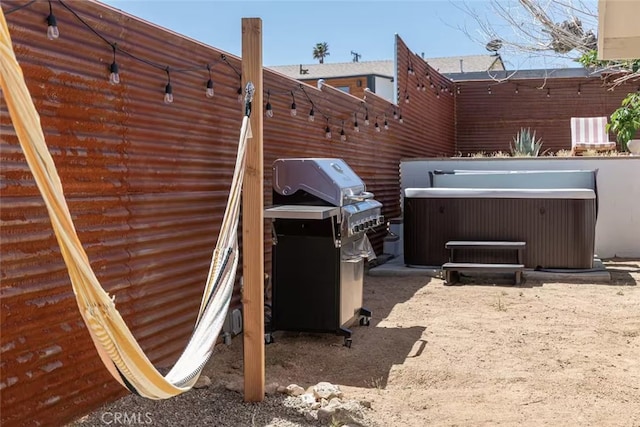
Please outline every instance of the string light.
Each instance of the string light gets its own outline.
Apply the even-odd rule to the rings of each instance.
[[[297,110],[295,101],[295,97],[293,91],[291,91],[292,101],[290,112],[291,117],[295,117],[297,114]]]
[[[458,95],[460,95],[461,91],[460,86],[457,86],[456,89]]]
[[[519,92],[519,87],[516,83],[515,94],[518,94]]]
[[[409,103],[410,102],[410,98],[408,92],[407,94],[405,90],[406,95],[405,98],[405,103]]]
[[[270,101],[270,91],[267,91],[267,100],[265,108],[266,116],[270,118],[274,117],[273,116],[273,112],[272,107]]]
[[[54,40],[59,38],[59,30],[57,25],[57,21],[54,14],[53,15],[51,0],[49,0],[49,8],[50,12],[46,19],[47,25],[48,25],[47,30],[47,36],[49,40]]]
[[[206,84],[206,91],[205,93],[207,98],[213,98],[215,93],[214,92],[213,82],[211,74],[211,68],[209,64],[207,64],[206,69],[207,67],[209,79]]]
[[[550,93],[550,89],[547,89],[546,97],[549,98],[551,96]]]
[[[116,43],[109,40],[103,36],[62,0],[58,0],[59,4],[66,9],[87,28],[111,47],[113,54],[113,60],[109,66],[109,82],[114,85],[120,83],[119,65],[116,58],[119,51],[136,60],[157,69],[164,70],[167,76],[163,100],[167,104],[174,103],[174,97],[171,79],[171,73],[181,73],[198,71],[205,67],[208,77],[205,86],[205,94],[208,99],[215,96],[214,84],[211,71],[212,66],[217,62],[189,68],[174,68],[137,56],[122,49]],[[49,13],[46,19],[47,25],[47,35],[49,39],[59,38],[59,31],[57,25],[57,20],[53,12],[52,0],[48,0],[49,6]],[[242,74],[227,59],[225,54],[221,54],[221,62],[225,62],[236,73],[241,83],[237,88],[238,102],[244,102],[242,83]],[[300,83],[300,89],[304,92],[311,105],[308,117],[309,122],[314,122],[317,108],[304,90],[304,86]],[[265,107],[265,114],[269,117],[273,117],[273,110],[270,100],[270,92],[267,90],[267,101]],[[287,91],[292,95],[291,115],[296,117],[297,111],[294,91]],[[331,140],[331,128],[330,124],[331,116],[318,112],[327,118],[326,135]],[[8,10],[5,14],[24,8],[37,2],[37,0],[29,0],[24,5]],[[355,132],[359,132],[358,111],[355,111],[353,124]],[[391,105],[395,119],[403,124],[402,115],[397,112],[395,106]],[[389,107],[384,114],[384,128],[388,131],[388,123]],[[416,89],[425,91],[424,79],[417,82]],[[365,124],[370,125],[368,110],[365,105]],[[376,116],[375,125],[377,132],[381,131],[378,114]],[[410,62],[408,71],[411,76],[416,74]],[[341,137],[346,137],[344,130],[344,120],[342,120]],[[405,88],[405,102],[409,103],[409,96]],[[427,80],[432,78],[426,73]]]
[[[325,138],[327,139],[331,139],[332,137],[331,130],[329,124],[329,117],[327,117],[326,120],[327,122],[325,130]]]
[[[369,110],[365,108],[365,117],[364,121],[366,126],[369,126],[370,124],[369,116],[368,111]]]
[[[115,42],[112,46],[113,50],[113,61],[110,65],[109,69],[110,69],[109,81],[110,83],[115,85],[120,83],[119,69],[118,65],[116,61],[116,45]]]
[[[346,134],[344,130],[344,119],[342,122],[342,126],[340,134],[340,138],[342,142],[346,142],[347,139]]]
[[[488,86],[488,94],[491,95],[492,93],[492,91],[491,86]]]
[[[440,94],[441,86],[439,91],[437,88],[435,92],[436,94],[436,98],[439,99],[440,99]]]
[[[581,85],[578,85],[578,89],[577,94],[580,95],[581,95]]]
[[[400,112],[398,120],[401,125],[403,122],[403,118],[401,113]]]
[[[167,84],[165,87],[164,103],[168,104],[173,103],[174,97],[173,99],[173,94],[171,82],[170,77],[170,71],[168,66],[165,70],[167,74]]]
[[[421,90],[424,92],[426,92],[426,87],[423,82],[422,84],[421,82]]]

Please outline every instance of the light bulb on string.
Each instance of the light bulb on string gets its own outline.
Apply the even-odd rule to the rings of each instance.
[[[491,95],[492,93],[492,91],[491,86],[488,86],[488,94]]]
[[[410,99],[409,94],[406,94],[405,101],[405,103],[409,103],[410,101]]]
[[[242,103],[243,101],[242,91],[242,87],[240,85],[237,90],[237,97],[238,103]]]
[[[460,86],[457,86],[456,91],[459,96],[461,92]]]
[[[398,120],[401,125],[403,123],[403,119],[402,114],[400,114]]]
[[[267,117],[272,118],[273,116],[273,111],[272,106],[270,102],[270,91],[267,91],[267,100],[265,108],[265,113]]]
[[[376,132],[380,132],[381,131],[380,126],[379,126],[377,117],[376,116],[376,120],[374,125],[375,129]]]
[[[394,109],[393,112],[393,116],[396,121],[398,118],[398,114],[397,110]]]
[[[50,12],[46,19],[48,27],[47,28],[47,36],[49,40],[54,40],[59,38],[59,30],[57,25],[57,21],[53,13],[52,8],[51,0],[49,0],[49,6]]]
[[[294,117],[297,115],[297,109],[295,101],[295,97],[293,91],[291,91],[292,101],[293,101],[291,105],[290,114],[293,118]]]
[[[331,129],[329,125],[329,118],[327,118],[327,124],[325,130],[325,137],[326,139],[330,139],[332,138]]]
[[[581,95],[581,85],[578,85],[578,89],[577,94],[580,95]]]
[[[515,94],[519,94],[519,87],[520,86],[516,85],[515,92]]]
[[[109,70],[110,70],[109,81],[110,83],[115,85],[120,83],[119,69],[118,65],[116,61],[116,45],[115,42],[112,46],[113,50],[113,61],[110,65]]]
[[[424,92],[426,92],[426,87],[423,82],[421,85],[421,90]]]
[[[421,89],[420,82],[417,82],[416,84],[416,88],[419,92]]]
[[[340,138],[342,142],[346,142],[347,140],[346,134],[344,128],[344,121],[342,121],[342,126],[340,134]]]
[[[166,70],[168,78],[168,81],[165,87],[164,103],[168,104],[173,103],[174,98],[173,97],[172,84],[171,86],[169,70],[168,67]]]
[[[389,127],[388,122],[386,116],[386,114],[384,118],[384,123],[383,125],[385,130],[389,130]]]
[[[550,93],[550,89],[547,89],[546,97],[549,98],[550,98],[551,94]]]
[[[357,119],[357,113],[355,113],[354,116],[354,132],[356,132],[356,133],[360,131],[359,125]]]
[[[308,117],[308,121],[310,122],[314,122],[315,120],[315,112],[313,106],[312,106],[309,113]]]
[[[368,114],[368,110],[365,110],[365,116],[364,121],[366,126],[369,126],[370,124],[369,116]]]
[[[207,67],[209,78],[206,84],[206,91],[205,93],[207,98],[213,98],[215,93],[214,91],[213,82],[211,74],[211,68],[209,64],[207,64]]]

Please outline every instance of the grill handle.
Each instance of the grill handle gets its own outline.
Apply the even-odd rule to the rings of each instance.
[[[369,199],[373,199],[374,195],[373,193],[364,191],[357,195],[347,195],[346,198],[353,201],[361,201]]]

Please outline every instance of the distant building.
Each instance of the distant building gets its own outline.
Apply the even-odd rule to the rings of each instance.
[[[368,88],[378,95],[390,101],[394,100],[394,79],[395,73],[393,60],[314,64],[285,65],[281,66],[269,66],[268,68],[292,78],[309,83],[314,83],[323,78],[326,83],[330,85],[360,98],[364,97],[364,89]],[[465,56],[424,59],[431,67],[443,74],[494,71],[505,70],[501,57],[497,55],[474,55]]]

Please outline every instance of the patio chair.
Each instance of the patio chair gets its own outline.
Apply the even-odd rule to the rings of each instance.
[[[574,155],[587,150],[606,151],[616,149],[616,143],[609,140],[609,136],[606,130],[607,120],[607,116],[601,117],[571,117],[572,154]]]

